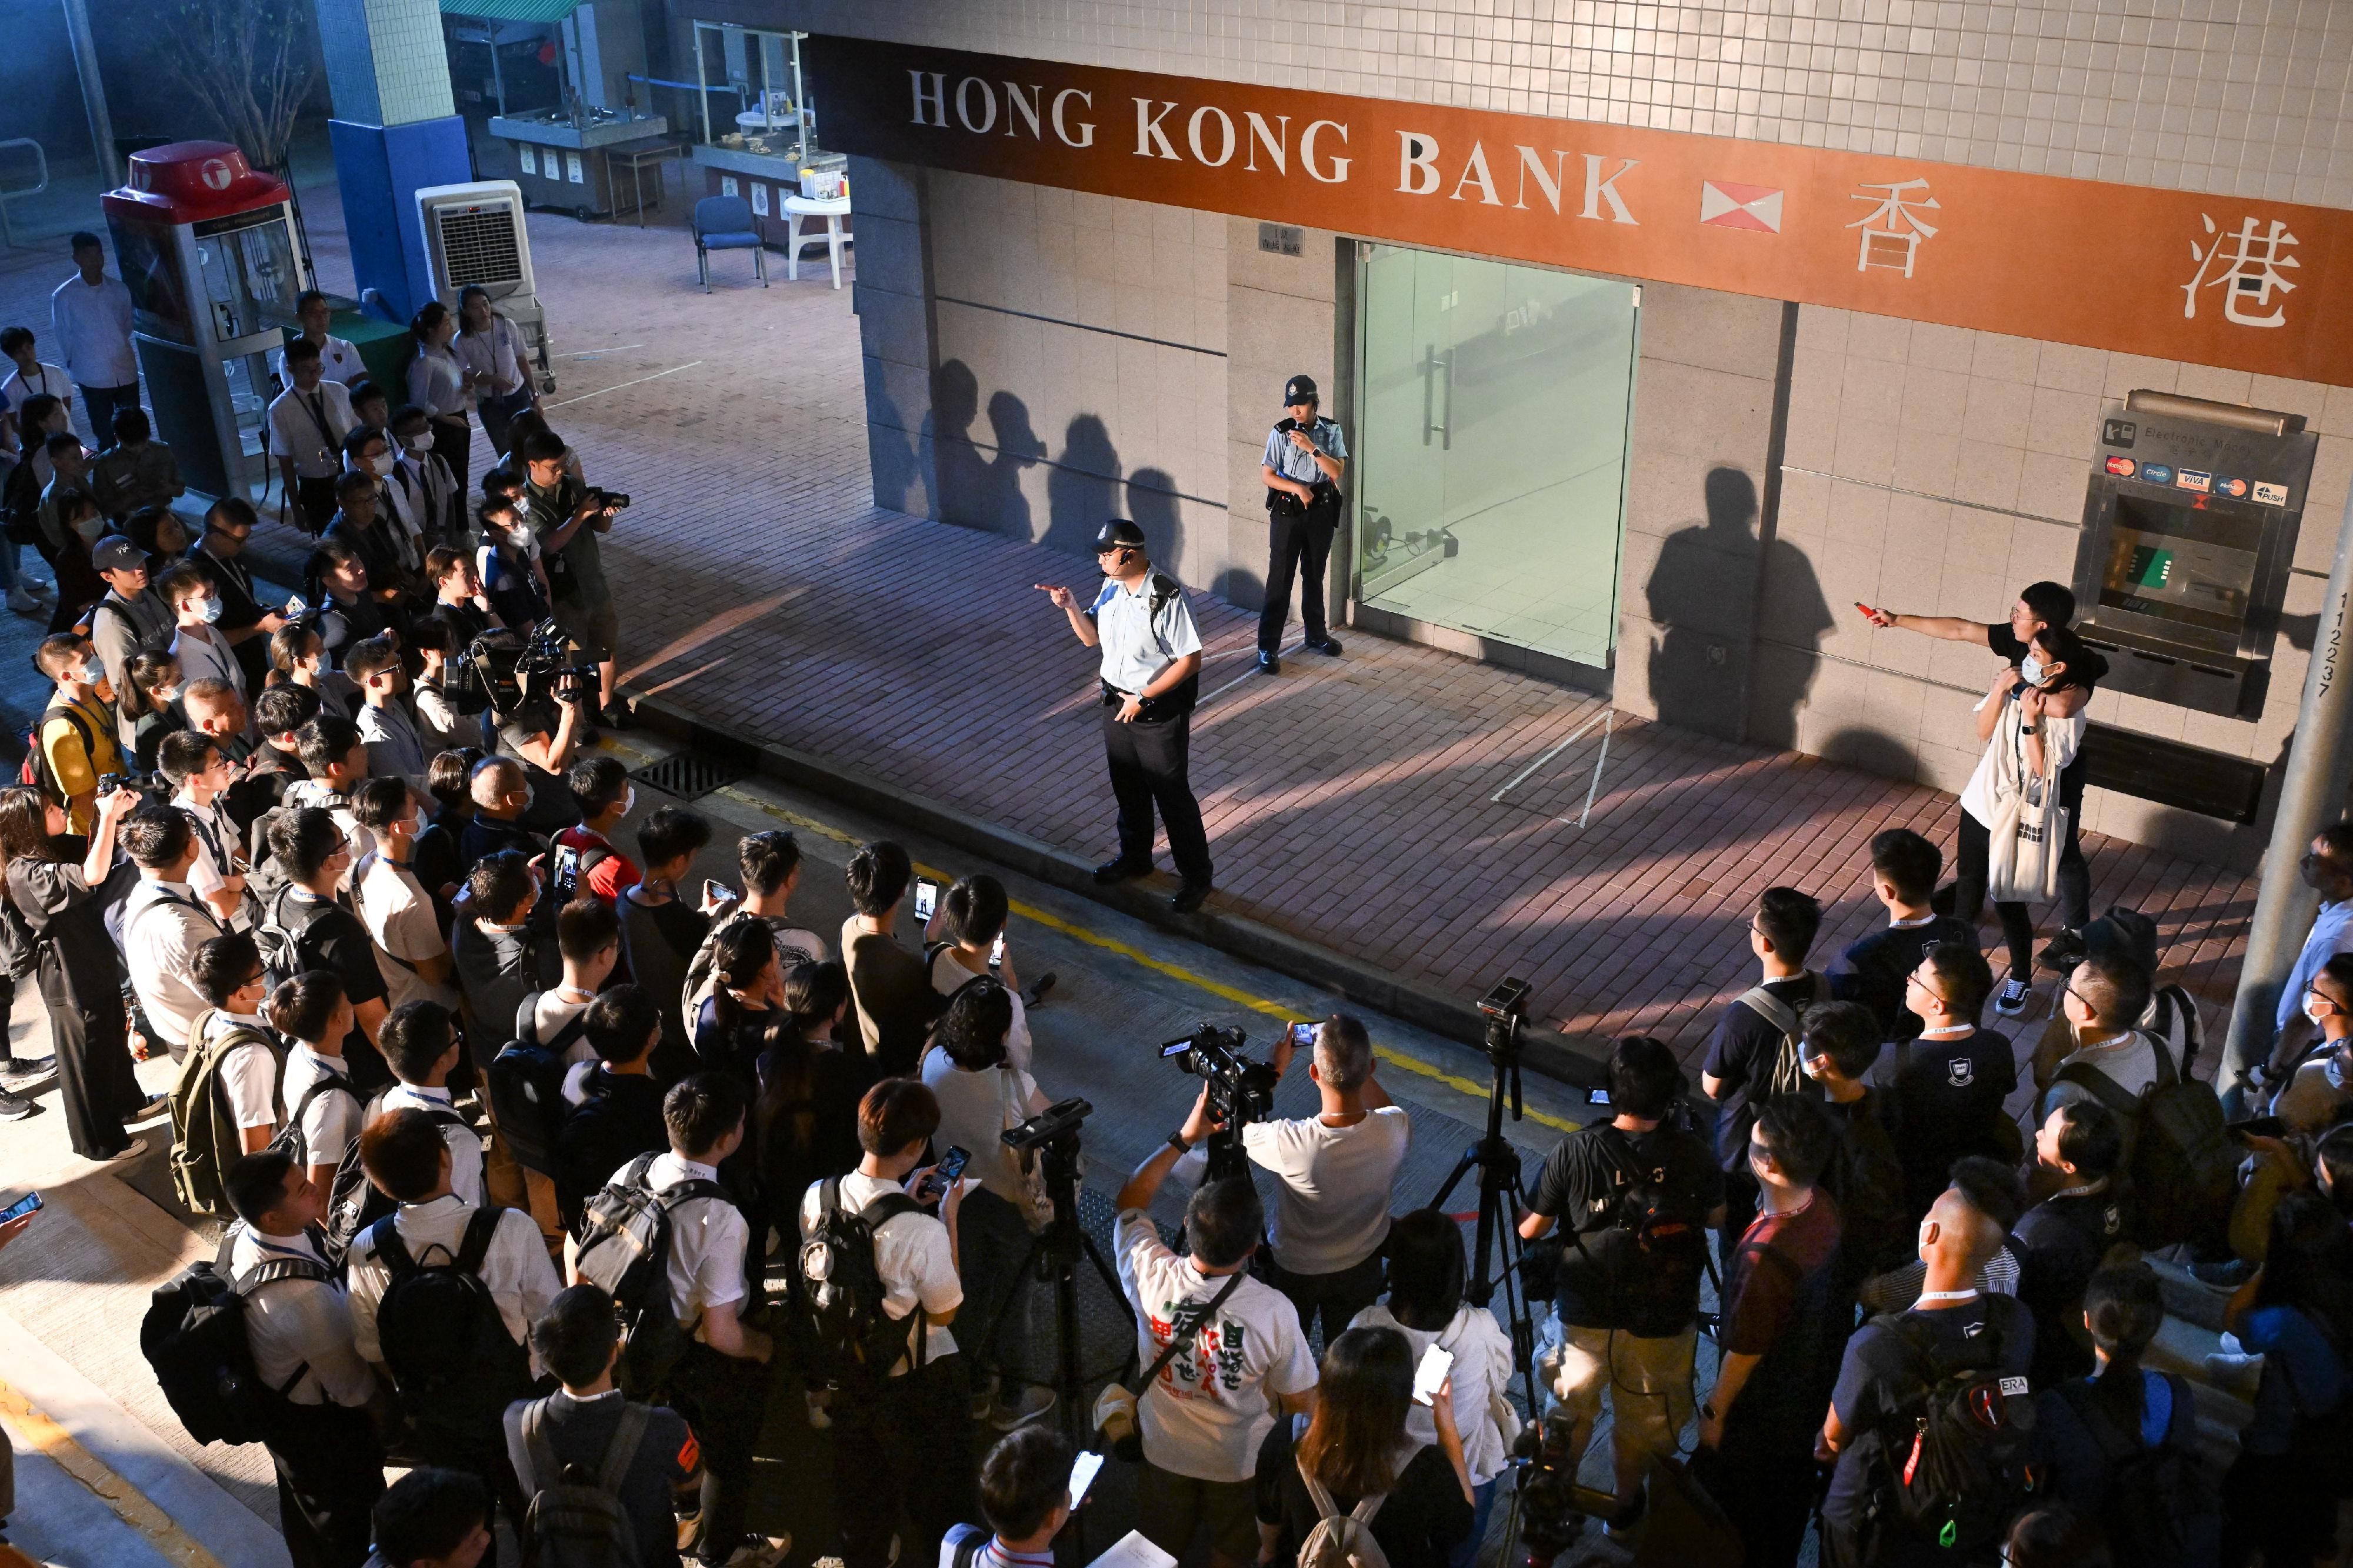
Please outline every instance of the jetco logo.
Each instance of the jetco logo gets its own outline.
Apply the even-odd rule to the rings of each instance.
[[[1619,184],[1641,161],[1583,152],[1579,165],[1568,165],[1569,151],[1517,144],[1491,158],[1482,141],[1472,140],[1467,153],[1450,155],[1433,132],[1399,129],[1396,193],[1527,210],[1532,196],[1556,216],[1640,226]],[[1316,118],[1293,132],[1293,116],[1245,110],[1239,117],[1215,103],[1197,104],[1133,96],[1134,157],[1288,178],[1293,160],[1309,179],[1330,185],[1349,183],[1360,149],[1352,152],[1350,126],[1344,121]],[[1050,94],[1045,87],[966,75],[951,84],[946,73],[909,68],[911,124],[1044,142],[1050,137],[1074,150],[1092,148],[1099,130],[1095,94],[1069,87]]]
[[[1783,190],[1723,181],[1703,180],[1700,217],[1702,225],[1775,234],[1781,233]]]

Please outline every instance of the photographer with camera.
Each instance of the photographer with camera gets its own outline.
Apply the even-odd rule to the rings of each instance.
[[[550,668],[528,668],[565,658],[541,634],[551,630],[543,625],[515,672],[517,698],[493,689],[493,712],[497,752],[521,765],[530,799],[521,818],[523,827],[542,836],[556,834],[580,821],[583,814],[565,778],[591,720],[587,710],[589,671],[565,664]]]
[[[617,616],[602,565],[598,535],[610,531],[617,513],[630,505],[630,497],[583,485],[565,471],[567,449],[560,437],[543,427],[522,441],[522,455],[526,481],[522,499],[524,523],[537,542],[556,621],[597,667],[597,714],[603,722],[616,729],[628,727],[628,714],[616,699],[616,653],[618,638]]]
[[[1395,1178],[1409,1152],[1412,1128],[1405,1110],[1395,1105],[1375,1077],[1376,1058],[1363,1023],[1350,1015],[1335,1014],[1315,1028],[1310,1073],[1323,1102],[1316,1117],[1293,1121],[1251,1121],[1240,1129],[1240,1146],[1250,1161],[1280,1178],[1271,1237],[1272,1283],[1296,1306],[1303,1331],[1310,1331],[1320,1313],[1327,1342],[1378,1299],[1382,1287],[1380,1252],[1389,1229]],[[1286,1071],[1298,1045],[1294,1032],[1287,1029],[1271,1054],[1277,1078]]]
[[[1180,915],[1198,910],[1211,889],[1213,868],[1199,809],[1188,779],[1190,715],[1197,700],[1203,644],[1180,584],[1151,565],[1142,528],[1128,519],[1111,519],[1096,536],[1096,563],[1105,580],[1085,607],[1067,587],[1039,584],[1082,644],[1101,651],[1102,731],[1117,811],[1119,854],[1095,870],[1095,881],[1107,884],[1148,875],[1152,868],[1155,807],[1167,830],[1171,857],[1182,881],[1169,906]]]
[[[1672,1456],[1694,1405],[1696,1328],[1709,1232],[1724,1222],[1724,1179],[1709,1143],[1672,1119],[1684,1079],[1670,1047],[1651,1037],[1630,1037],[1616,1043],[1608,1066],[1609,1120],[1590,1124],[1563,1140],[1543,1166],[1519,1233],[1532,1241],[1565,1224],[1568,1241],[1556,1282],[1561,1349],[1555,1391],[1574,1426],[1569,1449],[1583,1454],[1608,1392],[1611,1411],[1617,1513],[1604,1524],[1613,1538],[1622,1535],[1644,1511],[1643,1480],[1654,1456]]]
[[[1331,545],[1342,514],[1344,500],[1337,487],[1349,457],[1339,424],[1319,416],[1319,392],[1313,378],[1301,374],[1288,380],[1283,399],[1288,416],[1269,430],[1261,467],[1271,528],[1269,568],[1258,636],[1258,667],[1264,674],[1278,674],[1281,642],[1289,613],[1294,574],[1298,577],[1305,647],[1334,658],[1343,650],[1325,626],[1324,574]]]
[[[1318,1373],[1292,1301],[1247,1273],[1264,1225],[1264,1209],[1247,1174],[1204,1183],[1184,1207],[1191,1257],[1180,1257],[1165,1244],[1148,1209],[1176,1161],[1214,1132],[1206,1083],[1179,1130],[1136,1170],[1117,1194],[1113,1237],[1120,1287],[1136,1313],[1139,1364],[1158,1369],[1135,1403],[1145,1469],[1139,1485],[1139,1530],[1165,1552],[1185,1557],[1200,1529],[1210,1533],[1210,1568],[1239,1568],[1256,1560],[1259,1542],[1255,1480],[1260,1448],[1278,1416],[1312,1412]]]

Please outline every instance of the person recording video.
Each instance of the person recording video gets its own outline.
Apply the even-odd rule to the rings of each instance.
[[[1250,1160],[1279,1177],[1271,1245],[1271,1281],[1295,1306],[1304,1332],[1321,1313],[1326,1339],[1335,1338],[1382,1293],[1381,1252],[1389,1229],[1394,1182],[1410,1144],[1411,1122],[1376,1079],[1374,1051],[1362,1021],[1337,1013],[1314,1028],[1310,1076],[1322,1096],[1319,1114],[1303,1120],[1251,1122],[1240,1129],[1241,1147]],[[1278,1078],[1286,1071],[1300,1042],[1287,1028],[1271,1057]]]
[[[573,668],[543,668],[540,659],[528,655],[515,666],[512,687],[492,684],[497,752],[520,763],[528,779],[532,801],[522,820],[522,827],[545,837],[581,822],[583,813],[565,777],[591,719],[588,705],[593,699],[595,672]],[[560,664],[566,667],[581,661],[581,657],[566,646]]]

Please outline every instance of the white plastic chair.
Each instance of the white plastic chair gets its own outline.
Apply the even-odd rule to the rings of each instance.
[[[788,281],[797,281],[799,258],[804,245],[823,243],[828,250],[833,289],[839,289],[841,247],[854,242],[854,235],[844,232],[841,220],[852,211],[849,198],[814,199],[797,195],[785,195],[781,205],[788,219],[787,268]],[[803,218],[823,218],[823,233],[813,232],[804,237]]]

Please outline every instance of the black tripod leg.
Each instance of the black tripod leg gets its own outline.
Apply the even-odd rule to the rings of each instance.
[[[1463,1177],[1473,1166],[1480,1163],[1481,1148],[1475,1145],[1466,1151],[1426,1206],[1442,1209]]]

